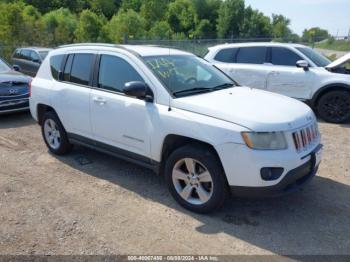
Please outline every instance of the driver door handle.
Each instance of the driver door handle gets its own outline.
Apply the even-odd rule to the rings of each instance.
[[[96,103],[97,103],[101,105],[103,105],[107,103],[107,100],[103,99],[105,98],[99,97],[93,97],[93,101]]]
[[[276,71],[271,71],[271,75],[276,76],[280,75],[280,72]]]

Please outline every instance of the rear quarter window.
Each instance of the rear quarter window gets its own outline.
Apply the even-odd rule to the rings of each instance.
[[[52,77],[57,80],[59,80],[59,73],[61,70],[62,63],[63,61],[64,55],[55,55],[51,57],[50,58],[50,65]]]
[[[235,58],[238,50],[237,48],[227,48],[219,51],[216,55],[214,59],[217,61],[229,63],[233,63],[235,62]]]

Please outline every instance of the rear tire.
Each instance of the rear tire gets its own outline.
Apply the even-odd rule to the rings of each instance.
[[[320,117],[324,120],[331,123],[343,123],[350,120],[350,91],[335,90],[337,91],[332,91],[328,92],[320,97],[317,104],[317,111]]]
[[[191,144],[175,150],[168,158],[165,165],[165,178],[170,192],[174,199],[183,207],[194,212],[201,213],[207,213],[212,212],[218,209],[222,206],[229,194],[228,186],[224,171],[216,154],[206,147],[199,145]]]
[[[49,111],[44,114],[41,127],[42,133],[43,138],[47,146],[51,152],[57,155],[62,155],[66,154],[72,150],[72,146],[69,142],[66,131],[63,126],[55,112]]]

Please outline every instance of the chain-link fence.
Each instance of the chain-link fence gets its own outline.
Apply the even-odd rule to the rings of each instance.
[[[221,44],[230,43],[258,42],[270,42],[274,40],[271,38],[238,38],[236,39],[203,39],[181,40],[128,40],[127,42],[128,44],[147,45],[151,45],[164,46],[184,50],[195,54],[199,56],[204,56],[208,51],[209,47]],[[291,42],[289,41],[282,41],[285,42]]]
[[[337,57],[338,57],[345,53],[350,52],[350,40],[348,36],[341,37],[337,37],[333,37],[329,39],[323,40],[319,39],[315,39],[311,42],[306,43],[299,40],[293,39],[274,39],[265,37],[253,38],[244,38],[222,39],[202,39],[180,40],[154,40],[150,39],[134,40],[129,39],[129,40],[125,42],[126,44],[149,45],[154,45],[175,48],[187,51],[195,54],[199,56],[204,56],[208,52],[208,48],[219,44],[232,43],[255,42],[268,42],[275,41],[273,42],[294,43],[298,43],[310,46],[311,47],[319,47],[324,49],[339,50],[335,52]],[[10,61],[11,56],[13,52],[18,46],[0,45],[0,57],[4,58],[5,60]],[[332,56],[332,52],[328,50],[324,54],[328,56]],[[332,49],[332,47],[336,47],[338,49]]]

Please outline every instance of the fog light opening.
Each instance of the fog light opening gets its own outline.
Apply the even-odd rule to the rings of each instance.
[[[283,174],[284,170],[284,168],[274,167],[266,167],[261,169],[261,178],[266,181],[270,181],[277,180]]]

